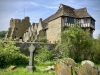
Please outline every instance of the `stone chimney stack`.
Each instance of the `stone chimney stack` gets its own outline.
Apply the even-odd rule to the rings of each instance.
[[[42,18],[41,17],[39,21],[42,22]]]

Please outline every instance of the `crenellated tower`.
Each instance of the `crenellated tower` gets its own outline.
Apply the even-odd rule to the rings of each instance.
[[[11,18],[10,23],[10,29],[9,27],[8,32],[6,36],[7,38],[11,37],[13,39],[17,38],[21,40],[23,40],[23,35],[24,33],[30,26],[31,25],[29,21],[30,21],[29,17],[25,17],[25,18],[21,20],[22,19],[15,19]]]

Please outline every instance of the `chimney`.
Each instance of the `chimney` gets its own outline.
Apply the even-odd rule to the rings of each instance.
[[[42,18],[41,17],[39,21],[42,22]]]

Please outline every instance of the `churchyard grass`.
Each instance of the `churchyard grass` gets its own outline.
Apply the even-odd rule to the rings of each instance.
[[[21,67],[21,66],[16,68],[15,70],[9,71],[7,73],[6,69],[7,71],[7,68],[3,69],[0,69],[0,75],[55,75],[55,71],[54,70],[48,71],[40,71],[43,69],[47,67],[48,66],[56,65],[54,64],[58,61],[48,61],[44,62],[41,62],[35,63],[36,71],[32,72],[28,72],[26,69],[26,67]],[[95,68],[100,67],[100,64],[96,64],[95,67],[97,67]],[[80,64],[82,63],[78,63],[78,66],[82,65]],[[73,75],[75,75],[74,72]]]
[[[52,71],[40,71],[43,69],[47,67],[48,66],[54,65],[55,62],[53,61],[45,61],[47,62],[42,63],[44,62],[37,63],[39,64],[35,64],[36,70],[37,71],[32,72],[28,72],[26,69],[26,67],[18,67],[14,70],[6,72],[6,69],[8,68],[2,69],[0,69],[0,75],[55,75],[55,71],[51,70]]]

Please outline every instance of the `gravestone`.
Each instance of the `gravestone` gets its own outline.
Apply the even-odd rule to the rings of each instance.
[[[17,66],[11,66],[5,71],[10,71],[15,69]]]
[[[78,70],[78,66],[76,62],[71,58],[66,58],[64,61],[65,65],[66,63],[67,65],[72,67],[72,69],[73,73],[77,75]]]
[[[72,67],[74,70],[76,66],[77,68],[77,64],[72,58],[68,58],[63,61],[67,64],[67,65],[72,66]]]
[[[27,66],[27,71],[33,71],[37,68],[34,67],[34,54],[35,48],[33,44],[31,44],[30,48],[29,46],[30,55],[29,62],[29,66]]]
[[[62,62],[58,62],[57,64],[56,62],[55,68],[55,72],[56,74],[54,75],[72,75],[72,70],[71,66],[69,66]]]
[[[100,75],[100,67],[98,67],[98,71],[99,75]]]
[[[98,75],[98,73],[97,69],[91,66],[90,64],[86,63],[84,65],[80,67],[78,71],[78,75]]]
[[[86,63],[87,63],[91,66],[94,67],[95,64],[91,61],[89,60],[85,60],[81,62],[81,66],[82,66]]]

